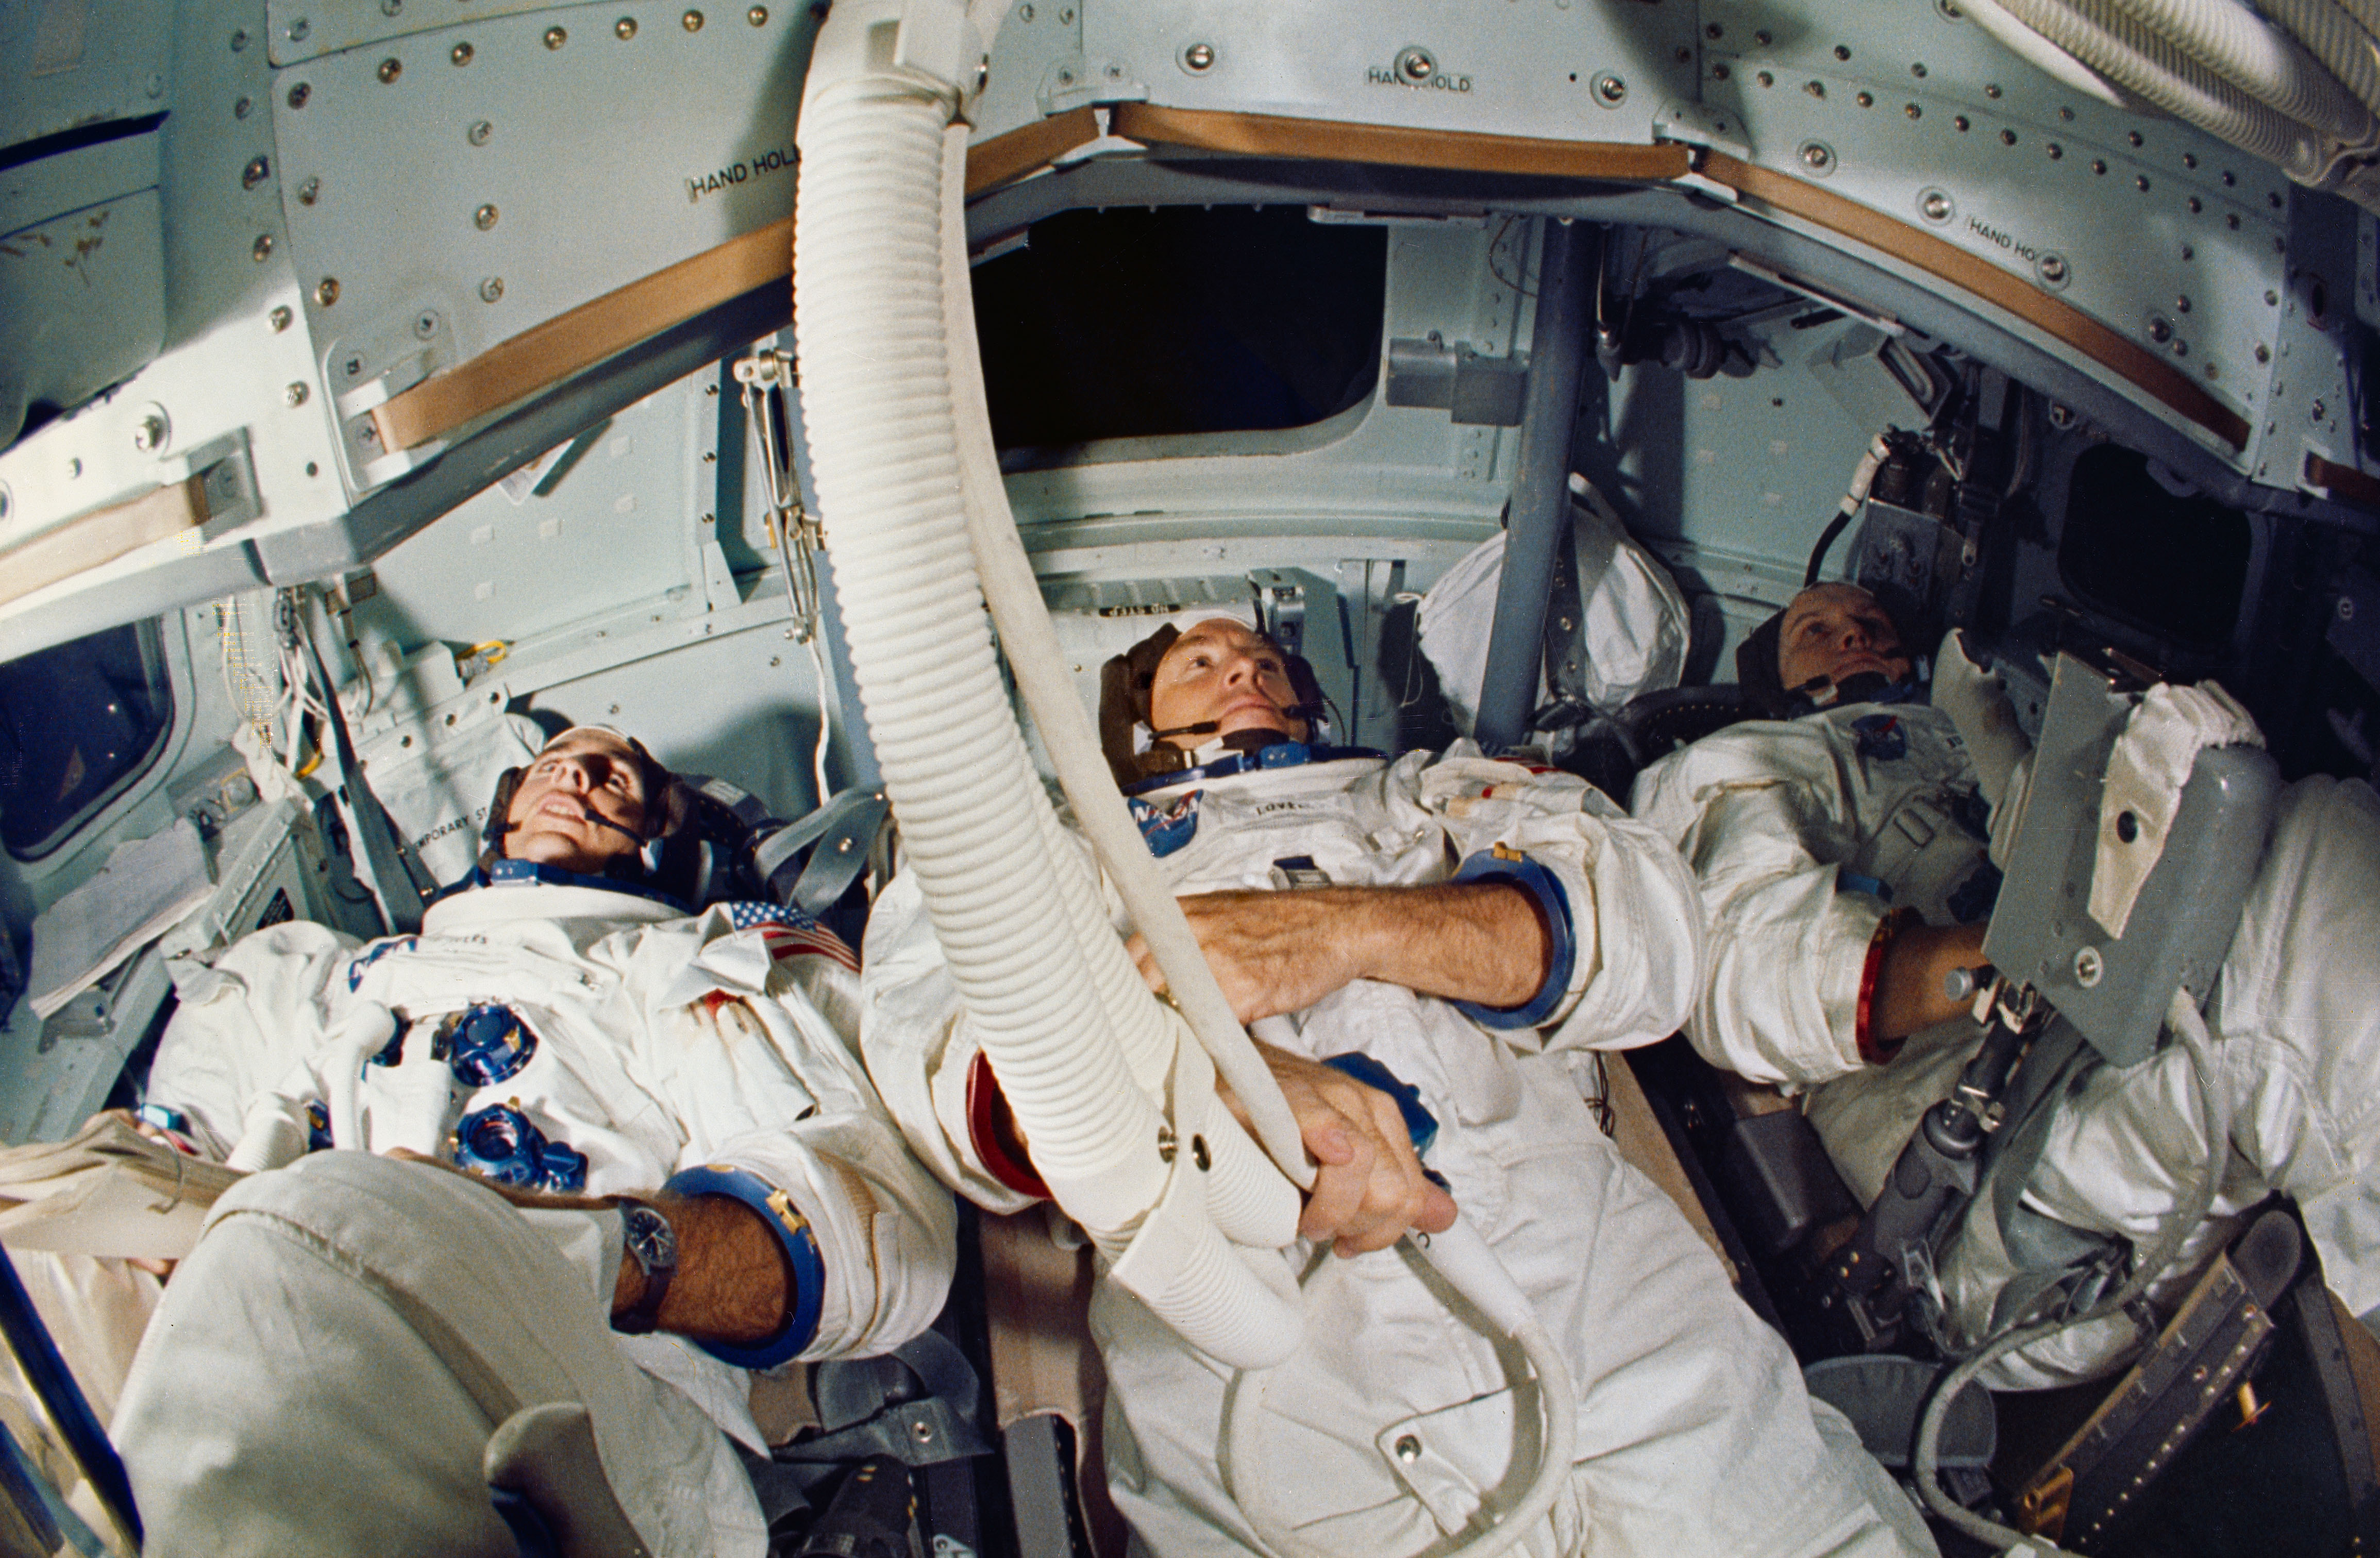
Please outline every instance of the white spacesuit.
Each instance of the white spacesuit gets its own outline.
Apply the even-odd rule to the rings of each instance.
[[[1871,1200],[1925,1107],[1948,1094],[1981,1032],[1963,1017],[1919,1032],[1885,1065],[1863,1058],[1857,1032],[1863,975],[1887,898],[1939,926],[1981,916],[1989,903],[1970,885],[1987,866],[1974,770],[1947,714],[1929,706],[1867,704],[1732,726],[1647,768],[1634,787],[1634,814],[1677,843],[1700,881],[1707,917],[1708,977],[1686,1031],[1713,1065],[1808,1092],[1804,1108],[1855,1195]],[[2297,1199],[2334,1289],[2370,1324],[2380,1315],[2380,1007],[2371,998],[2372,969],[2380,966],[2380,802],[2366,785],[2314,777],[2283,793],[2272,841],[2207,1013],[2233,1138],[2213,1217],[2195,1231],[2153,1297],[2169,1298],[2233,1225],[2229,1215],[2277,1188]],[[2173,1045],[2124,1071],[2100,1065],[2065,1100],[2023,1195],[2030,1210],[2090,1235],[2120,1235],[2140,1250],[2191,1204],[2210,1156],[2188,1053]],[[2014,1268],[1985,1219],[1971,1219],[1940,1257],[1950,1340],[1971,1345],[1989,1332],[1993,1308]],[[2102,1374],[2131,1352],[2134,1328],[2121,1320],[2070,1333],[1997,1363],[1985,1382],[2017,1388]]]
[[[420,934],[358,945],[316,925],[290,922],[255,933],[188,980],[151,1076],[151,1100],[182,1113],[199,1142],[256,1167],[303,1154],[313,1103],[343,1147],[411,1150],[453,1162],[476,1143],[483,1170],[532,1188],[650,1194],[678,1170],[728,1164],[783,1192],[808,1224],[825,1277],[806,1358],[882,1352],[922,1331],[941,1306],[955,1262],[950,1198],[903,1150],[850,1047],[857,991],[852,953],[798,915],[760,905],[717,906],[698,916],[589,877],[553,885],[516,861],[502,863],[497,882],[452,895],[430,907]],[[418,1166],[330,1151],[242,1184],[248,1215],[217,1221],[168,1290],[167,1319],[200,1263],[276,1259],[299,1269],[279,1279],[318,1318],[303,1371],[365,1370],[366,1430],[353,1396],[242,1366],[242,1346],[272,1348],[226,1298],[176,1337],[153,1324],[116,1423],[142,1502],[269,1500],[283,1458],[313,1484],[338,1474],[309,1438],[337,1445],[454,1419],[453,1432],[484,1441],[497,1413],[464,1367],[465,1399],[442,1380],[397,1387],[393,1369],[431,1370],[407,1335],[375,1352],[391,1309],[414,1331],[473,1348],[523,1406],[567,1394],[589,1402],[613,1487],[654,1552],[760,1552],[765,1536],[749,1482],[719,1430],[766,1453],[748,1406],[749,1375],[680,1336],[613,1334],[607,1324],[623,1245],[618,1213],[555,1211],[517,1214],[471,1182]],[[466,1442],[455,1464],[462,1485],[419,1494],[420,1531],[452,1530],[450,1551],[512,1550],[477,1482],[480,1443]],[[362,1279],[352,1290],[274,1249],[259,1226],[289,1230]],[[279,1420],[278,1451],[241,1449],[241,1427]],[[325,1526],[313,1550],[340,1552],[346,1533]],[[151,1530],[171,1540],[171,1505],[159,1505]],[[343,1464],[374,1468],[369,1443]],[[489,1130],[492,1105],[516,1112]],[[522,1120],[545,1139],[523,1146]],[[207,1468],[230,1464],[218,1491]]]
[[[1578,932],[1520,1026],[1373,981],[1348,984],[1297,1016],[1299,1047],[1317,1059],[1359,1050],[1415,1087],[1440,1127],[1427,1155],[1566,1350],[1581,1391],[1576,1475],[1525,1552],[1667,1554],[1928,1551],[1922,1526],[1900,1537],[1877,1510],[1911,1510],[1830,1410],[1820,1430],[1788,1349],[1747,1310],[1677,1210],[1596,1128],[1570,1067],[1592,1052],[1652,1041],[1674,1029],[1696,980],[1699,931],[1691,886],[1671,851],[1574,778],[1482,759],[1465,743],[1445,757],[1349,758],[1176,784],[1135,802],[1160,868],[1181,894],[1284,884],[1433,884],[1499,845],[1543,869]],[[1269,1386],[1265,1468],[1234,1467],[1233,1478],[1271,1477],[1274,1501],[1322,1550],[1383,1555],[1415,1552],[1466,1529],[1488,1503],[1515,1497],[1535,1465],[1529,1388],[1512,1389],[1520,1364],[1402,1245],[1349,1259],[1302,1247],[1306,1344]],[[1129,1296],[1102,1284],[1091,1313],[1111,1384],[1106,1439],[1112,1491],[1143,1541],[1159,1553],[1243,1553],[1257,1546],[1218,1467],[1231,1372],[1189,1349]],[[1030,1204],[970,1129],[967,1093],[978,1051],[912,879],[900,878],[882,895],[868,934],[862,1035],[871,1074],[921,1156],[980,1205],[1005,1211]]]

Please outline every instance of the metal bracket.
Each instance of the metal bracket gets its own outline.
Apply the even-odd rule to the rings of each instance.
[[[1449,347],[1435,335],[1425,338],[1399,338],[1390,340],[1387,356],[1386,400],[1390,407],[1446,408],[1455,424],[1508,427],[1520,424],[1527,378],[1527,355],[1497,358],[1484,357],[1464,341]]]

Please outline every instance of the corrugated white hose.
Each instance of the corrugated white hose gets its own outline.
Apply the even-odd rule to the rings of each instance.
[[[1543,1434],[1540,1463],[1524,1494],[1488,1529],[1439,1558],[1495,1558],[1545,1519],[1571,1473],[1575,1453],[1577,1395],[1566,1361],[1528,1300],[1472,1223],[1459,1214],[1456,1223],[1439,1235],[1408,1234],[1413,1245],[1499,1334],[1509,1336],[1520,1346],[1536,1374]],[[1274,1369],[1250,1369],[1240,1372],[1224,1406],[1230,1492],[1259,1539],[1279,1558],[1340,1558],[1337,1550],[1318,1548],[1290,1528],[1273,1503],[1271,1478],[1262,1442],[1266,1397]],[[1286,1018],[1271,1017],[1252,1025],[1259,1036],[1281,1047],[1292,1046],[1296,1036]]]
[[[2304,181],[2320,177],[2330,164],[2333,148],[2321,146],[2317,135],[2214,75],[2170,43],[2156,36],[2105,0],[1998,0],[2009,13],[2086,66],[2172,115],[2243,151],[2279,166],[2293,178]]]
[[[2380,114],[2380,41],[2375,41],[2366,22],[2333,0],[2264,0],[2264,9],[2304,45],[2358,101]]]
[[[2212,1035],[2188,989],[2176,989],[2166,1020],[2189,1054],[2200,1091],[2202,1124],[2207,1138],[2207,1162],[2190,1211],[2165,1224],[2154,1247],[2119,1290],[2082,1316],[2016,1325],[1988,1342],[1940,1381],[1921,1419],[1912,1459],[1912,1473],[1918,1491],[1930,1509],[1971,1536],[2003,1549],[2029,1542],[2039,1551],[2045,1539],[2022,1533],[1971,1513],[1949,1498],[1938,1486],[1939,1440],[1950,1405],[1983,1370],[1998,1358],[2063,1331],[2090,1324],[2125,1309],[2162,1276],[2192,1232],[2204,1221],[2222,1187],[2230,1153],[2228,1098],[2217,1084]]]
[[[1206,1213],[1207,1175],[1170,1174],[1165,1123],[1127,1065],[1062,894],[1053,890],[1044,817],[1050,803],[1028,761],[999,677],[962,504],[941,270],[942,140],[957,100],[954,87],[898,63],[913,25],[926,37],[955,24],[956,9],[847,2],[831,14],[815,47],[799,131],[805,171],[797,194],[796,336],[804,369],[802,401],[856,684],[930,918],[963,999],[1052,1193],[1113,1260],[1111,1272],[1191,1343],[1228,1364],[1275,1363],[1296,1345],[1296,1316],[1223,1241]]]
[[[2373,115],[2296,39],[2234,0],[2114,0],[2117,5],[2152,32],[2171,42],[2211,71],[2268,106],[2323,135],[2350,145],[2370,140],[2374,131]]]
[[[1996,0],[1961,0],[1960,9],[1998,42],[2060,83],[2107,104],[2129,112],[2157,115],[2160,109],[2109,81],[2008,13]]]

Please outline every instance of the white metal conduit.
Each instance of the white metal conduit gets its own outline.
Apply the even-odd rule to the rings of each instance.
[[[2380,211],[2380,182],[2373,164],[2380,150],[2380,0],[2265,0],[2262,13],[2237,0],[1985,0],[1986,28],[2058,76],[2116,102],[2130,94],[2281,169],[2299,184],[2337,191]],[[2061,68],[2011,34],[2010,20],[2055,48],[2073,69]]]

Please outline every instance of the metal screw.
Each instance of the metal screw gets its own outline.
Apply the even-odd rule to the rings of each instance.
[[[1400,53],[1395,61],[1395,71],[1400,78],[1414,84],[1426,84],[1436,73],[1437,68],[1434,57],[1427,50],[1418,47],[1410,47]]]
[[[703,13],[698,10],[689,9],[681,16],[681,27],[689,33],[699,31],[705,24],[705,18]]]
[[[2352,597],[2342,595],[2337,603],[2336,611],[2339,619],[2343,621],[2352,621],[2358,609]]]
[[[1211,1169],[1211,1151],[1203,1135],[1194,1135],[1191,1145],[1193,1162],[1199,1171],[1206,1172]]]
[[[1999,140],[2004,146],[2013,146],[2016,142],[2017,137],[2011,129],[2003,129],[1999,134]]]
[[[2051,160],[2061,160],[2063,155],[2063,150],[2060,144],[2054,142],[2048,142],[2046,147],[2046,152]]]
[[[1857,105],[1863,108],[1872,107],[1874,101],[1872,94],[1863,90],[1855,94],[1855,102]]]
[[[449,55],[450,63],[458,67],[468,66],[475,56],[474,47],[468,42],[459,42],[451,48]]]
[[[1393,1451],[1399,1460],[1409,1464],[1418,1459],[1422,1447],[1417,1436],[1406,1434],[1399,1437],[1394,1442]]]
[[[1920,213],[1927,221],[1938,224],[1948,221],[1954,213],[1955,207],[1952,199],[1944,191],[1937,189],[1930,189],[1920,193]]]
[[[1825,95],[1825,84],[1821,81],[1814,79],[1806,82],[1804,88],[1805,92],[1815,98],[1823,99]]]
[[[1185,69],[1193,73],[1202,73],[1211,68],[1216,61],[1216,52],[1211,44],[1202,42],[1193,43],[1184,49],[1181,57],[1181,63]]]
[[[261,155],[250,159],[242,171],[242,187],[246,189],[253,189],[269,176],[270,165],[267,158]]]
[[[2062,431],[2072,427],[2076,420],[2076,414],[2070,408],[2059,403],[2051,403],[2047,412],[2048,420],[2054,427]]]
[[[499,217],[498,209],[492,203],[481,204],[475,212],[473,218],[475,225],[479,230],[485,231],[492,229],[497,224]]]
[[[381,0],[381,10],[384,17],[395,18],[400,15],[403,9],[403,0]]]
[[[309,397],[309,388],[303,382],[294,382],[289,383],[285,391],[285,400],[286,405],[293,408],[303,406]]]
[[[302,109],[310,99],[310,86],[303,81],[293,84],[288,90],[285,100],[290,109],[295,110]]]
[[[769,13],[764,6],[753,5],[746,12],[747,22],[753,27],[758,28],[766,24]]]
[[[2326,413],[2326,407],[2324,401],[2317,399],[2312,403],[2310,409],[2310,420],[2313,422],[2318,423],[2325,420]]]
[[[2178,295],[2176,305],[2178,312],[2188,314],[2192,309],[2191,299],[2185,295]]]
[[[1592,84],[1592,91],[1598,101],[1609,106],[1617,107],[1625,101],[1628,90],[1624,79],[1612,73],[1605,73],[1597,77]]]
[[[392,84],[400,77],[403,68],[401,61],[394,57],[382,59],[376,70],[377,79],[383,84]]]
[[[310,34],[310,19],[301,17],[292,21],[285,30],[286,37],[293,43],[303,43]]]
[[[250,97],[243,96],[236,100],[233,108],[236,120],[244,120],[252,111],[253,104]]]
[[[2094,175],[2104,176],[2107,170],[2107,165],[2104,160],[2095,158],[2090,164]]]
[[[2038,274],[2045,282],[2053,286],[2062,285],[2069,279],[2070,272],[2067,261],[2060,255],[2054,253],[2044,253],[2037,262]]]
[[[499,300],[504,294],[504,285],[501,277],[491,276],[482,280],[479,286],[479,294],[483,301],[492,304]]]
[[[318,284],[314,291],[314,299],[319,307],[327,308],[335,304],[341,294],[340,285],[336,278],[325,276]]]
[[[249,35],[245,30],[235,30],[229,40],[229,46],[232,52],[239,53],[244,51],[249,42]]]
[[[1831,170],[1834,164],[1834,153],[1825,144],[1815,141],[1803,143],[1799,150],[1799,155],[1804,166],[1814,173],[1823,174]]]
[[[1069,67],[1062,67],[1057,73],[1057,79],[1062,86],[1071,86],[1075,79],[1074,71]]]
[[[2187,200],[2186,206],[2191,214],[2198,214],[2203,209],[2201,201],[2193,195]]]
[[[2269,362],[2271,354],[2268,347],[2259,344],[2254,349],[2254,359],[2260,365]]]
[[[553,26],[546,30],[542,36],[544,46],[551,51],[561,49],[567,41],[567,31],[560,26]]]
[[[2096,946],[2084,946],[2076,951],[2073,961],[2073,971],[2077,984],[2085,989],[2095,988],[2105,974],[2104,957]]]
[[[2148,327],[2148,333],[2152,340],[2161,344],[2169,340],[2173,333],[2173,328],[2170,323],[2161,316],[2152,316]]]
[[[137,452],[149,453],[159,451],[164,447],[168,436],[168,427],[163,413],[152,411],[140,418],[132,433],[132,444]]]
[[[286,330],[294,318],[292,310],[284,304],[273,308],[268,315],[268,322],[271,329],[276,334]]]
[[[83,472],[83,464],[79,457],[70,457],[67,466],[67,472],[69,479],[79,478]]]
[[[416,316],[412,323],[412,332],[418,339],[427,341],[434,335],[441,323],[438,315],[433,311],[425,311]]]
[[[1757,44],[1763,47],[1769,46],[1773,42],[1773,37],[1770,31],[1765,29],[1755,30],[1755,40]]]
[[[1851,57],[1851,50],[1846,46],[1839,44],[1833,47],[1834,57],[1840,62],[1848,62]]]
[[[634,39],[638,30],[638,24],[633,18],[622,17],[615,22],[613,30],[616,37],[623,42]]]
[[[473,123],[467,130],[467,141],[474,147],[485,146],[492,134],[492,127],[490,121],[480,120]]]
[[[252,259],[260,263],[269,259],[273,250],[274,245],[273,236],[269,233],[260,235],[255,240],[251,249]]]
[[[299,184],[297,193],[299,203],[310,207],[316,203],[319,197],[320,184],[319,176],[310,176]]]
[[[1925,79],[1928,73],[1925,66],[1922,63],[1912,63],[1911,69],[1913,77],[1921,79]]]
[[[1756,79],[1760,86],[1765,89],[1773,86],[1775,78],[1772,73],[1765,68],[1756,73]]]
[[[2188,342],[2184,339],[2177,338],[2172,345],[2172,350],[2177,357],[2187,357],[2189,350]]]
[[[1985,88],[1985,93],[1987,99],[1998,100],[2002,96],[2002,90],[1997,83],[1987,83]]]
[[[351,355],[342,363],[342,372],[347,379],[355,379],[361,375],[363,368],[363,359],[358,355]]]
[[[1904,105],[1904,115],[1912,121],[1922,118],[1922,108],[1914,103],[1911,103]]]
[[[1967,133],[1971,128],[1971,121],[1967,116],[1961,114],[1954,116],[1953,123],[1956,129],[1961,133]]]

